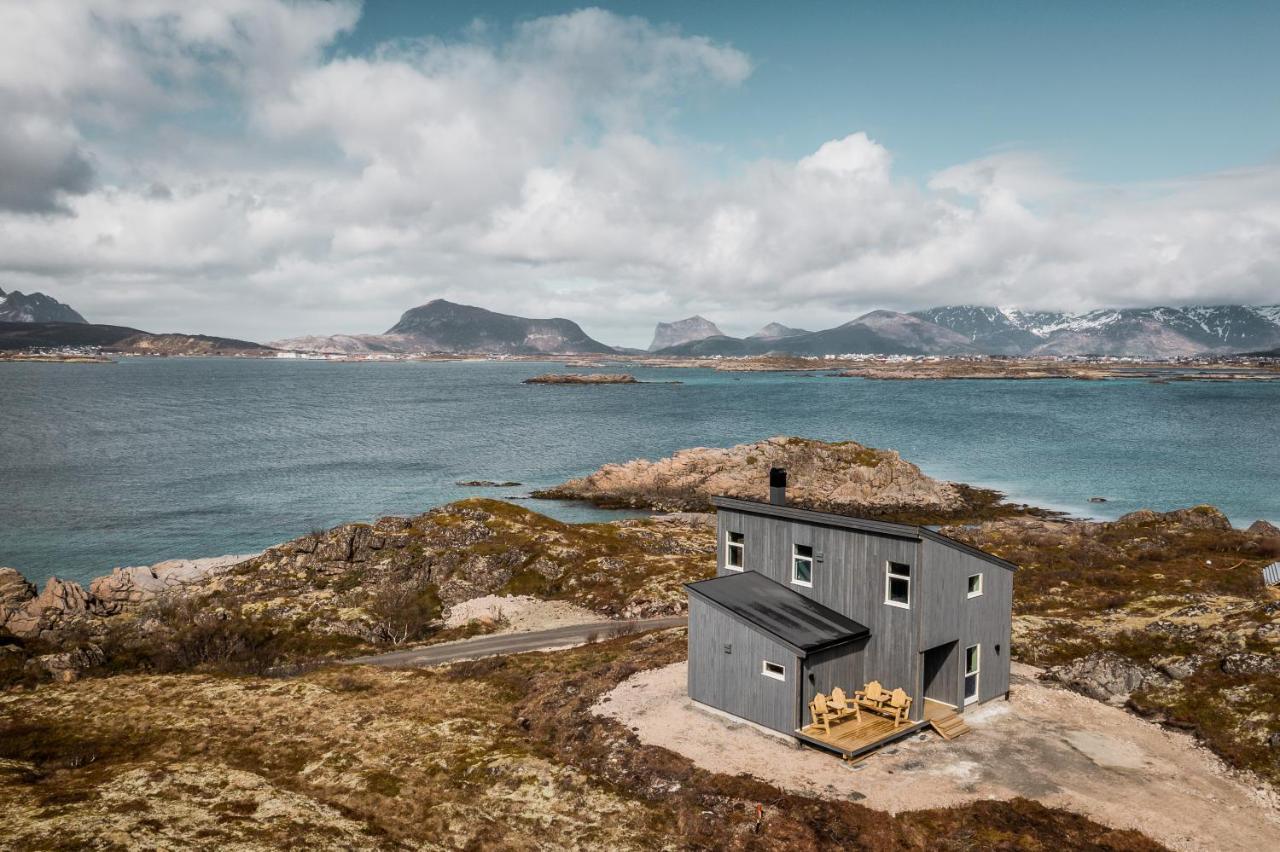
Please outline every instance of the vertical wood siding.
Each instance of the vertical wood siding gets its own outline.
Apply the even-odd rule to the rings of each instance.
[[[689,643],[688,692],[691,699],[790,735],[799,727],[798,708],[799,660],[792,651],[766,637],[694,595],[689,596]],[[786,682],[761,675],[763,660],[786,666]],[[731,645],[731,653],[725,654],[724,645]]]
[[[923,651],[955,640],[960,648],[948,664],[957,670],[946,678],[956,706],[962,706],[964,646],[981,644],[980,702],[1004,695],[1008,689],[1012,571],[929,539],[920,541],[723,509],[718,512],[719,574],[735,573],[723,565],[725,532],[744,533],[744,570],[754,570],[867,626],[872,634],[858,652],[858,662],[820,657],[806,668],[816,677],[851,678],[861,683],[874,678],[888,689],[901,687],[913,697],[913,718],[920,718],[923,700]],[[886,565],[890,560],[911,565],[911,609],[885,604]],[[796,544],[813,546],[815,558],[812,589],[791,582],[792,547]],[[973,573],[983,573],[983,596],[967,599],[967,577]],[[805,701],[821,687],[807,685],[802,688]],[[830,685],[850,686],[834,680]]]

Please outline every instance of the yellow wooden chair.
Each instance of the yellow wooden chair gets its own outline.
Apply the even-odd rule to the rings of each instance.
[[[855,691],[855,700],[861,705],[873,710],[880,710],[888,700],[890,696],[884,690],[878,681],[873,680],[865,685],[864,689]]]
[[[833,690],[827,704],[836,712],[838,718],[842,719],[851,715],[856,721],[860,721],[860,709],[857,702],[847,697],[842,688],[837,686]]]
[[[822,693],[817,693],[814,698],[809,704],[812,718],[811,727],[821,727],[826,733],[830,735],[830,725],[834,714],[830,710],[827,697]]]
[[[911,703],[911,699],[901,688],[897,688],[890,695],[884,708],[891,714],[895,730],[901,723],[908,721]]]

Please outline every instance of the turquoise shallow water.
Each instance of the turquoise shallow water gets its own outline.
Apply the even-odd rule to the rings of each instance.
[[[1107,518],[1143,506],[1166,509],[1206,502],[1222,507],[1238,525],[1264,517],[1280,523],[1280,383],[1237,384],[1055,381],[894,382],[695,370],[634,369],[637,378],[685,383],[589,387],[523,386],[519,380],[559,365],[496,362],[360,364],[222,359],[130,359],[114,365],[0,364],[0,562],[41,581],[53,574],[82,581],[120,565],[257,550],[319,526],[412,512],[477,493],[517,495],[590,471],[607,462],[664,455],[688,446],[720,446],[782,434],[857,441],[899,451],[931,475],[999,488],[1016,500]],[[572,521],[602,515],[587,507],[533,501],[531,507]],[[519,489],[464,489],[453,483],[470,478],[521,481]],[[1111,502],[1092,506],[1094,494]]]

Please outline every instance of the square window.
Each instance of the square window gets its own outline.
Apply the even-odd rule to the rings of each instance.
[[[785,666],[767,661],[763,661],[762,666],[762,675],[781,681],[785,681]]]
[[[725,567],[737,570],[742,570],[745,563],[745,537],[743,533],[737,532],[726,532],[726,546]]]
[[[795,544],[793,548],[793,564],[792,583],[812,588],[813,580],[813,546]]]
[[[967,595],[970,599],[981,595],[983,590],[983,576],[980,572],[979,574],[969,575],[967,583]]]
[[[905,608],[910,608],[910,593],[911,569],[909,565],[895,562],[888,562],[886,569],[886,592],[885,603],[894,606]]]

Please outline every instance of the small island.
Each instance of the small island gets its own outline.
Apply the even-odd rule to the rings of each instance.
[[[630,374],[569,374],[547,373],[524,380],[522,384],[634,384],[641,383]]]

